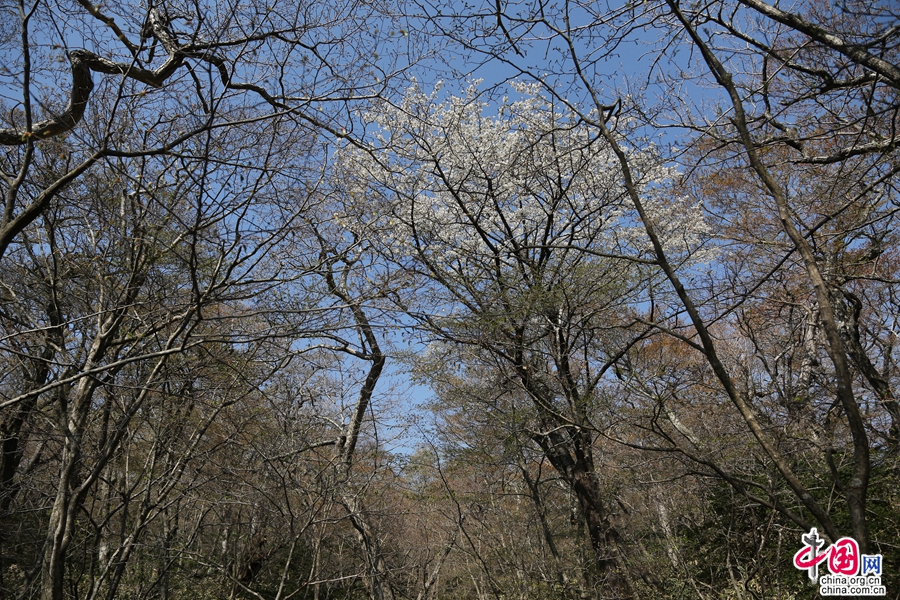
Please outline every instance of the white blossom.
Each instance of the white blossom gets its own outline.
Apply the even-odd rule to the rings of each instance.
[[[539,84],[516,82],[496,106],[480,98],[476,80],[459,96],[440,97],[441,83],[427,94],[414,82],[399,105],[381,104],[366,114],[378,145],[389,150],[377,155],[347,147],[337,156],[344,184],[366,202],[370,220],[364,224],[397,254],[443,264],[450,274],[465,268],[473,286],[488,285],[497,273],[479,273],[493,259],[512,272],[523,261],[521,254],[537,255],[541,247],[580,248],[605,254],[647,258],[651,249],[645,230],[624,191],[619,163],[595,130],[564,106],[556,105],[540,93]],[[660,165],[654,146],[629,152],[628,160],[640,177],[640,192],[667,251],[686,262],[708,232],[700,206],[670,195],[668,183],[678,173]]]

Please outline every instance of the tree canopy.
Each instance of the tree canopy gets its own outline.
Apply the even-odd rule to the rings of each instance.
[[[0,191],[0,599],[203,598],[426,600],[465,598],[805,598],[828,594],[818,576],[867,574],[868,594],[892,596],[900,589],[900,405],[897,400],[900,297],[898,120],[900,116],[900,13],[894,3],[814,0],[785,5],[755,0],[601,2],[129,2],[113,4],[0,3]]]

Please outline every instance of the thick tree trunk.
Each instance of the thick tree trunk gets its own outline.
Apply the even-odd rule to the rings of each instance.
[[[594,560],[591,571],[595,576],[592,585],[595,596],[600,598],[635,599],[636,595],[625,573],[617,542],[619,536],[609,520],[609,516],[604,506],[600,485],[594,466],[592,446],[593,439],[590,430],[565,420],[552,411],[554,394],[522,361],[519,355],[516,367],[517,374],[524,388],[530,395],[541,417],[541,431],[532,432],[531,437],[539,445],[550,462],[566,483],[578,502],[582,518],[587,528]]]
[[[564,428],[568,435],[564,436],[556,424],[549,421],[544,423],[545,433],[534,434],[533,438],[541,447],[550,462],[566,482],[577,500],[582,518],[587,529],[595,562],[591,570],[595,597],[629,599],[637,598],[635,593],[620,566],[621,559],[618,555],[618,533],[610,522],[602,497],[599,483],[594,467],[588,432],[574,426]]]

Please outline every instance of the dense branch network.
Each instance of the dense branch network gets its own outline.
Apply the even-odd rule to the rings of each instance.
[[[155,40],[166,51],[166,59],[156,70],[142,67],[137,56],[140,49],[128,41],[126,45],[136,57],[130,62],[115,61],[88,50],[78,49],[69,52],[68,57],[71,67],[72,83],[67,106],[63,112],[34,124],[30,128],[19,126],[0,129],[0,145],[12,146],[25,144],[32,139],[45,139],[63,134],[75,128],[83,117],[94,86],[92,73],[119,75],[160,89],[185,63],[188,58],[208,63],[218,72],[224,89],[253,92],[278,111],[294,112],[303,119],[330,133],[343,136],[343,132],[320,119],[306,114],[301,114],[288,103],[295,102],[301,105],[309,102],[311,98],[279,98],[257,84],[233,81],[233,68],[227,58],[214,52],[215,44],[180,44],[171,29],[169,21],[156,8],[149,11],[147,26],[141,35]],[[285,32],[274,31],[246,38],[243,42],[259,41],[267,37],[282,38]],[[349,96],[343,96],[335,99],[348,100]],[[369,95],[359,95],[358,99],[364,99]],[[297,45],[305,46],[294,40]]]

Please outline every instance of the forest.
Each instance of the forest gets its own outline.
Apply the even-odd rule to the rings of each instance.
[[[0,599],[517,600],[800,600],[834,595],[828,583],[859,574],[852,596],[900,597],[900,5],[893,0],[626,0],[0,0]]]

